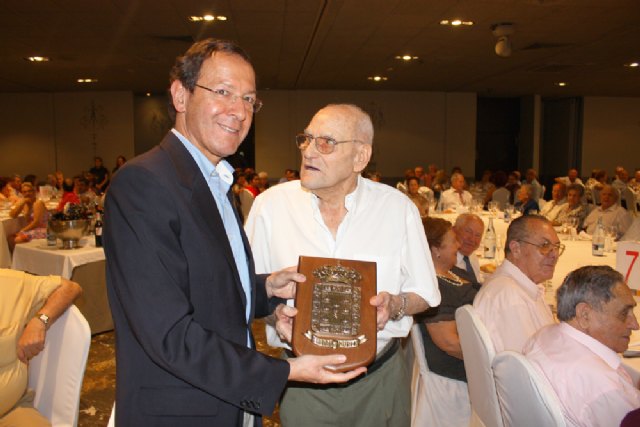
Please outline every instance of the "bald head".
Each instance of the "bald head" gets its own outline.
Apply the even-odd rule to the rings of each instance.
[[[372,144],[374,133],[373,125],[369,115],[356,105],[348,104],[330,104],[320,110],[313,116],[312,122],[319,116],[331,116],[334,122],[342,128],[343,133],[352,135],[352,138],[368,144]]]

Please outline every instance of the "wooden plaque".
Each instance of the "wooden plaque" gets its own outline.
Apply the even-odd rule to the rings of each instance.
[[[293,324],[292,346],[294,353],[298,356],[309,354],[317,355],[344,354],[347,358],[346,362],[335,367],[336,371],[342,372],[368,365],[376,358],[376,308],[369,303],[370,298],[377,294],[375,262],[300,256],[297,270],[306,276],[306,281],[297,285],[295,304],[298,311]]]

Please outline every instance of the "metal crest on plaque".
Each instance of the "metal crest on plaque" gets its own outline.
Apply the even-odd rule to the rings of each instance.
[[[368,339],[363,335],[358,335],[360,328],[361,301],[362,297],[359,283],[362,279],[361,275],[354,269],[338,265],[325,265],[313,270],[313,275],[320,281],[313,284],[312,300],[311,327],[304,335],[316,345],[323,347],[335,348],[356,348]]]

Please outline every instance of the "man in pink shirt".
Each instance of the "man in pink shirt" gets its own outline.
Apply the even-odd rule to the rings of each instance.
[[[561,403],[567,425],[571,427],[601,427],[618,426],[627,413],[640,407],[640,392],[621,364],[620,353],[627,349],[632,330],[640,329],[632,308],[636,305],[631,292],[620,273],[607,266],[586,266],[578,269],[569,274],[557,293],[557,314],[561,323],[545,327],[533,336],[525,346],[524,354],[547,379],[555,391]]]
[[[508,228],[505,249],[506,258],[500,267],[485,282],[475,299],[473,305],[478,315],[485,325],[493,342],[496,352],[507,350],[521,352],[524,345],[530,336],[543,327],[554,322],[553,316],[549,307],[544,300],[544,287],[543,282],[552,278],[558,258],[564,250],[551,223],[545,217],[534,215],[520,217],[513,221]]]

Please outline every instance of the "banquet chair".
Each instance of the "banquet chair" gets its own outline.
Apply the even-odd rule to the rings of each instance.
[[[548,382],[522,354],[511,351],[505,351],[498,354],[493,361],[493,367],[498,397],[502,412],[505,427],[566,427],[560,403],[556,394]]]
[[[78,420],[80,393],[91,341],[91,335],[88,323],[76,306],[72,305],[48,330],[44,350],[38,355],[30,360],[28,372],[28,387],[35,390],[34,407],[46,418],[50,421],[53,427],[77,427]]]
[[[115,401],[113,406],[111,414],[108,422],[107,427],[115,427]]]
[[[414,358],[413,363],[409,364],[412,368],[411,395],[412,393],[411,422],[412,427],[430,426],[439,427],[453,427],[468,426],[470,417],[469,402],[466,386],[463,391],[458,385],[465,383],[440,376],[430,371],[426,358],[422,333],[418,324],[414,324],[410,332],[410,340]]]
[[[456,322],[462,350],[464,356],[464,364],[466,372],[472,413],[470,426],[496,427],[504,427],[493,374],[492,363],[495,356],[495,350],[488,332],[471,305],[464,305],[456,310]]]
[[[626,209],[634,216],[637,216],[638,212],[637,204],[636,199],[634,194],[630,188],[626,187],[621,193],[621,199],[624,201]]]
[[[114,329],[112,317],[107,295],[106,282],[106,264],[105,260],[101,260],[81,265],[73,269],[71,280],[79,284],[83,289],[83,294],[74,302],[85,317],[90,326],[92,335]]]

